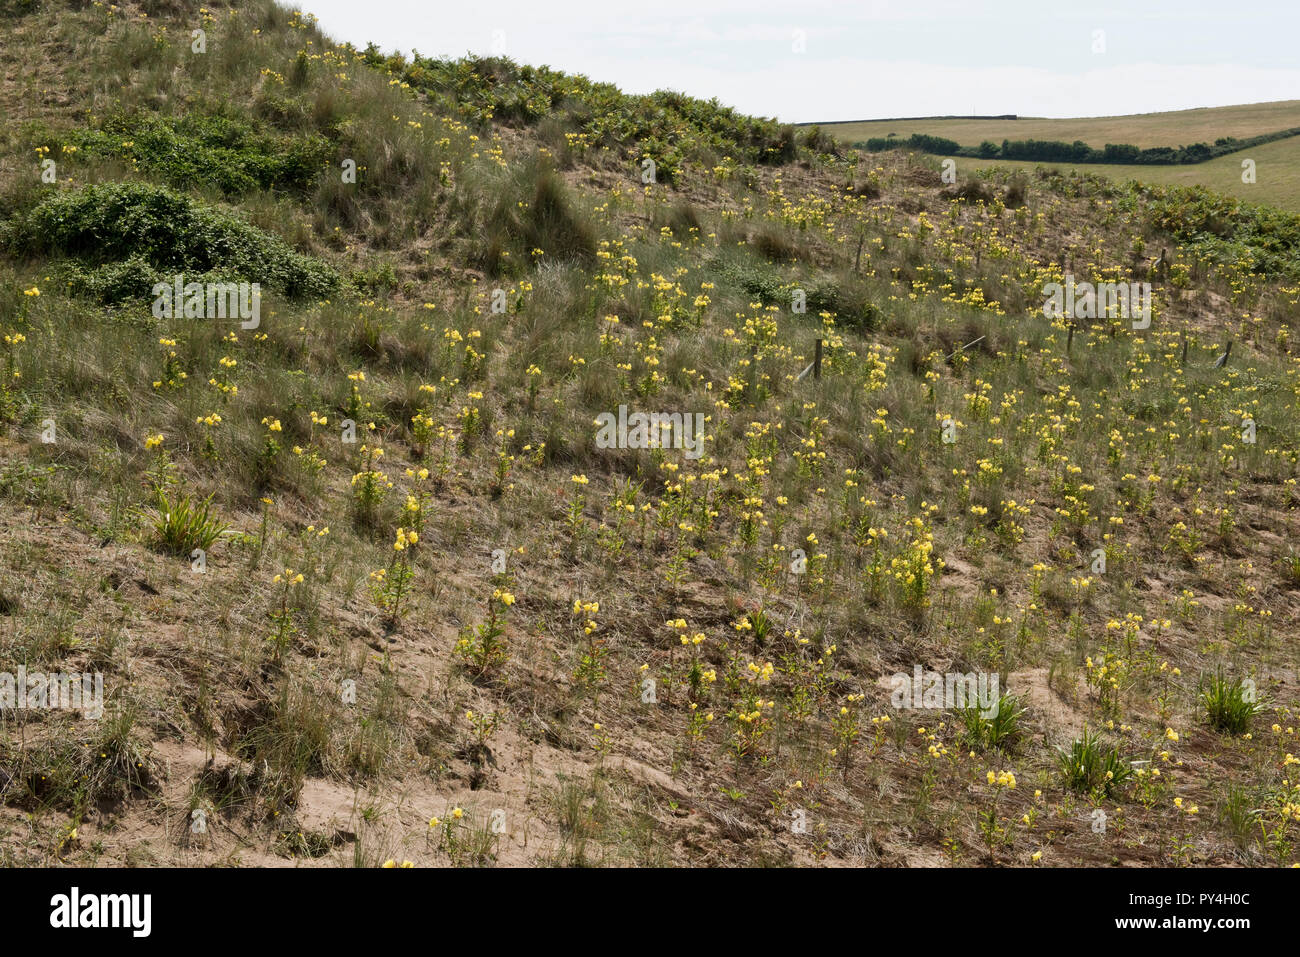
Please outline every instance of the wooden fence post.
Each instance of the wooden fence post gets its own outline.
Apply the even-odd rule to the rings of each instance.
[[[1216,360],[1213,367],[1217,369],[1224,367],[1227,363],[1230,356],[1233,340],[1229,339],[1226,345],[1225,352],[1219,357]]]

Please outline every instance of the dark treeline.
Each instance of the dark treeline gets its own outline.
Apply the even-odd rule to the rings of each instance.
[[[1200,163],[1222,155],[1300,134],[1300,128],[1288,129],[1245,139],[1221,137],[1212,144],[1196,143],[1188,146],[1140,148],[1130,144],[1107,144],[1099,150],[1082,141],[1067,142],[1047,140],[1003,140],[1001,145],[987,139],[976,147],[963,146],[948,138],[917,133],[905,138],[876,137],[853,145],[873,152],[891,149],[911,149],[938,155],[1057,162],[1144,165],[1179,165]]]

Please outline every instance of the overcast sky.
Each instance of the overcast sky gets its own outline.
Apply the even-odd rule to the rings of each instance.
[[[1294,51],[1300,34],[1300,0],[1117,0],[902,0],[529,0],[447,3],[442,0],[304,0],[301,8],[317,15],[325,32],[337,40],[432,56],[503,52],[518,61],[581,73],[637,94],[667,88],[721,101],[749,113],[795,122],[979,113],[1058,117],[1111,115],[1300,98],[1300,63]]]

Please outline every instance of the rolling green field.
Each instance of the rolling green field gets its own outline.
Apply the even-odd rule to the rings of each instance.
[[[1095,148],[1110,143],[1131,143],[1140,147],[1184,145],[1197,142],[1211,142],[1222,136],[1248,137],[1300,125],[1300,100],[1116,117],[1058,119],[978,120],[973,119],[882,121],[827,125],[823,128],[846,143],[896,133],[902,139],[916,132],[948,137],[964,145],[975,145],[984,140],[1029,139],[1082,140]],[[990,167],[1031,169],[1038,165],[1091,172],[1122,182],[1130,179],[1162,185],[1200,185],[1235,198],[1300,211],[1300,138],[1290,138],[1228,154],[1200,164],[1168,166],[1039,162],[1022,160],[956,158],[959,168],[968,171]],[[1256,183],[1242,183],[1242,160],[1249,158],[1256,162]]]

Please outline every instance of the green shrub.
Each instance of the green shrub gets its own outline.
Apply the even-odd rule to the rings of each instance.
[[[1151,187],[1128,184],[1123,199],[1124,207],[1148,203],[1153,224],[1194,253],[1217,263],[1234,263],[1249,255],[1256,275],[1281,276],[1294,280],[1300,277],[1300,215],[1278,208],[1247,203],[1215,193],[1203,187]]]
[[[587,140],[591,147],[618,149],[631,161],[648,155],[655,161],[660,182],[674,184],[684,163],[724,155],[755,164],[785,164],[797,158],[801,138],[805,149],[830,153],[838,152],[833,139],[816,129],[804,133],[772,119],[746,116],[713,100],[702,100],[664,89],[648,95],[627,95],[611,84],[594,82],[584,76],[519,64],[505,57],[427,58],[416,55],[408,62],[402,54],[384,55],[372,44],[362,54],[369,65],[399,78],[425,93],[437,108],[479,127],[494,119],[514,124],[535,125],[547,118],[557,119]]]
[[[178,272],[197,279],[200,273],[260,283],[292,297],[325,297],[338,286],[339,277],[329,266],[293,250],[288,244],[231,215],[163,188],[133,182],[84,187],[52,196],[9,225],[0,241],[18,253],[61,255],[82,261],[80,270],[73,266],[74,277],[83,276],[85,288],[106,296],[139,295],[146,282],[167,281]]]
[[[758,260],[726,262],[716,258],[709,264],[729,281],[764,305],[777,305],[784,309],[790,308],[794,288],[803,288],[806,296],[805,303],[808,315],[815,316],[823,310],[834,314],[840,324],[856,329],[869,330],[876,328],[884,316],[876,306],[866,285],[855,278],[838,279],[826,276],[806,281],[783,279],[776,267]]]
[[[213,186],[228,196],[236,196],[256,189],[305,193],[315,184],[331,148],[322,136],[273,136],[256,133],[250,125],[229,118],[195,113],[181,118],[136,117],[121,115],[109,119],[100,130],[79,131],[69,141],[87,155],[115,157],[130,161],[136,168],[155,175],[174,188],[185,189],[197,186]]]

